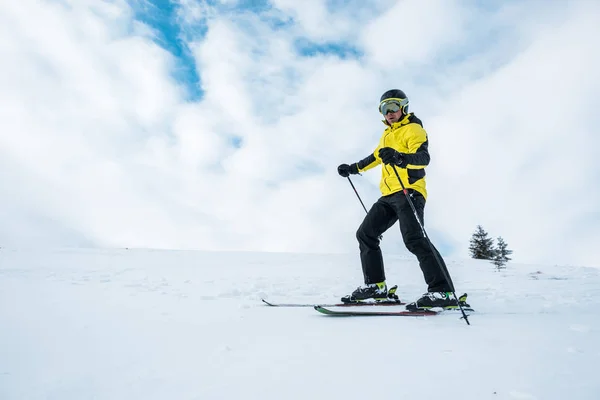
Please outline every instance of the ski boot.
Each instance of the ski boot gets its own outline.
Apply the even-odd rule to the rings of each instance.
[[[341,301],[346,304],[353,303],[374,302],[381,303],[394,303],[399,302],[398,296],[396,294],[397,286],[394,286],[388,290],[385,282],[374,284],[367,284],[367,285],[358,287],[352,294],[342,297]]]
[[[422,297],[415,301],[406,305],[406,309],[410,311],[426,310],[434,308],[441,308],[445,310],[452,310],[459,309],[459,304],[466,310],[472,311],[469,304],[466,303],[467,295],[466,293],[459,297],[458,303],[453,297],[451,292],[429,292],[422,295]]]

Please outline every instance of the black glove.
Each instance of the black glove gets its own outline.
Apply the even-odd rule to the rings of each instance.
[[[390,164],[398,166],[404,168],[407,166],[404,162],[404,154],[399,152],[392,148],[388,147],[384,147],[379,150],[379,156],[384,164]]]
[[[350,165],[346,164],[342,164],[338,166],[338,174],[343,177],[347,177],[351,174],[357,174],[359,173],[357,164],[355,163]]]

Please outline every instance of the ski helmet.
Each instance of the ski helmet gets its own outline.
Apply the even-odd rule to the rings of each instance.
[[[409,101],[406,95],[402,90],[396,89],[392,89],[387,91],[381,96],[380,100],[379,109],[380,113],[382,113],[382,106],[384,102],[390,101],[394,101],[399,104],[404,115],[408,114]]]

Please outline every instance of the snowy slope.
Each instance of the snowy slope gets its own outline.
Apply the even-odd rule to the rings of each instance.
[[[334,302],[362,282],[357,255],[324,255],[217,253],[143,250],[0,250],[0,255],[0,400],[77,399],[303,399],[421,399],[436,398],[469,400],[498,399],[600,399],[600,269],[577,267],[510,265],[504,272],[496,272],[490,263],[471,260],[447,260],[458,291],[469,293],[469,302],[478,312],[471,315],[469,327],[455,314],[427,317],[330,318],[308,308],[285,309],[263,306],[261,296],[274,301]],[[398,284],[400,297],[409,301],[423,293],[424,287],[418,266],[412,258],[386,256],[389,284]]]

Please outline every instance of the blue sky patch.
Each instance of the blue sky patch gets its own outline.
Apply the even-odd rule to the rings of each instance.
[[[197,100],[202,96],[202,92],[200,88],[200,77],[196,71],[195,61],[190,51],[185,42],[185,38],[177,19],[177,5],[170,1],[166,0],[149,0],[142,5],[133,7],[136,19],[144,23],[152,28],[156,35],[155,42],[174,56],[176,60],[176,67],[173,72],[173,76],[179,83],[183,83],[188,91],[188,100]],[[200,25],[199,29],[207,29]]]
[[[359,58],[364,54],[361,50],[347,42],[329,42],[319,43],[311,41],[305,38],[300,38],[295,41],[294,45],[297,51],[300,55],[308,57],[322,55],[334,55],[342,59]]]
[[[242,137],[238,136],[232,136],[230,139],[231,145],[235,148],[241,148],[243,143],[243,141]]]

